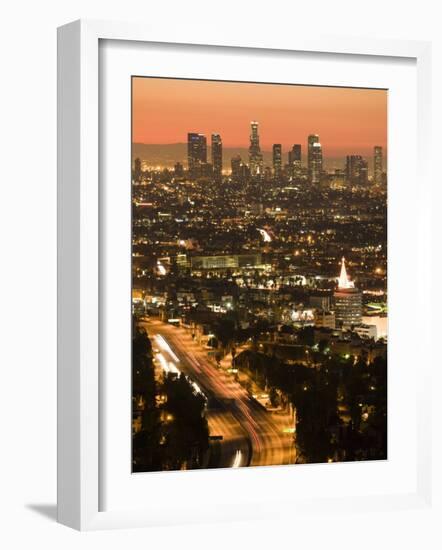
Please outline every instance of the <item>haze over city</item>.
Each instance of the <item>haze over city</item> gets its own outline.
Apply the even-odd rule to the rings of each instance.
[[[249,147],[249,121],[258,120],[260,124],[262,151],[271,151],[273,143],[281,143],[284,151],[288,151],[294,143],[304,143],[308,134],[320,134],[325,157],[338,157],[353,154],[372,156],[373,144],[387,147],[387,92],[383,90],[287,85],[151,78],[132,78],[133,100],[133,143],[156,144],[184,143],[188,132],[197,132],[205,134],[222,133],[223,147]]]

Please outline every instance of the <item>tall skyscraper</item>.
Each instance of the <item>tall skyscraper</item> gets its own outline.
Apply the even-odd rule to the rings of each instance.
[[[273,147],[273,172],[275,179],[280,178],[282,174],[282,145],[280,144],[274,144]]]
[[[207,164],[207,141],[205,135],[197,133],[188,133],[188,164],[189,174],[192,179],[200,177],[203,171],[203,166]]]
[[[335,318],[337,326],[346,326],[348,327],[360,324],[362,321],[362,294],[355,286],[353,282],[349,280],[346,270],[345,262],[345,258],[342,258],[340,275],[338,281],[338,288],[334,291],[333,298]]]
[[[301,144],[294,144],[291,150],[288,155],[288,159],[291,175],[296,178],[300,177],[302,173],[301,150]]]
[[[374,149],[374,184],[379,186],[382,182],[383,166],[383,150],[381,146],[375,146]]]
[[[355,185],[366,185],[368,182],[368,163],[362,156],[358,155],[351,155],[346,157],[346,179],[348,184]]]
[[[211,139],[211,154],[212,158],[213,174],[215,181],[220,182],[222,178],[222,142],[220,134],[212,134]]]
[[[259,134],[258,129],[259,125],[257,121],[252,121],[251,124],[250,145],[249,148],[249,165],[252,178],[253,177],[261,176],[263,173],[263,158],[260,147],[259,140]]]
[[[308,136],[308,171],[309,179],[311,183],[316,184],[320,183],[322,172],[323,157],[322,154],[322,147],[319,141],[319,137],[316,133]]]

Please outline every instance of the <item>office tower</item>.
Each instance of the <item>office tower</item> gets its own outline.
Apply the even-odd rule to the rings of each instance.
[[[375,185],[379,185],[382,183],[383,165],[383,150],[381,146],[374,146],[374,176],[373,180]]]
[[[351,155],[346,157],[346,179],[348,184],[353,185],[366,185],[368,182],[368,163],[362,156],[358,155]]]
[[[259,126],[258,122],[252,120],[251,125],[250,143],[249,150],[249,165],[252,178],[253,177],[260,177],[263,173],[263,158],[260,147],[259,140],[258,126]]]
[[[321,144],[319,142],[319,135],[313,134],[308,136],[308,173],[309,179],[311,183],[316,184],[320,183],[322,172],[322,165],[323,161]]]
[[[340,275],[338,281],[338,288],[334,291],[333,298],[336,325],[339,326],[349,327],[360,324],[362,321],[362,294],[349,279],[346,271],[345,258],[342,258]]]
[[[280,144],[274,144],[273,147],[273,172],[275,179],[277,179],[281,177],[282,173],[282,145]]]
[[[203,134],[193,133],[188,133],[188,166],[190,179],[194,179],[200,177],[202,173],[202,168],[207,162],[207,143],[206,138]]]
[[[212,134],[211,139],[211,151],[213,172],[213,176],[216,182],[220,182],[222,178],[222,142],[220,134]]]
[[[308,176],[310,181],[312,180],[312,175],[313,155],[313,146],[315,143],[319,143],[319,136],[315,134],[313,134],[308,136],[307,155]]]
[[[288,155],[288,159],[291,175],[296,178],[301,177],[302,173],[301,150],[301,144],[294,144],[291,150]]]

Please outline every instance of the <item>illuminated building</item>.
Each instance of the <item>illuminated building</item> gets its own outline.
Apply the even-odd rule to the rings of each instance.
[[[259,140],[258,126],[259,126],[258,122],[252,120],[251,125],[250,143],[249,150],[249,165],[252,178],[253,177],[261,176],[263,173],[263,158],[260,147]]]
[[[341,189],[345,188],[346,180],[347,182],[346,176],[346,172],[343,170],[339,169],[335,169],[334,173],[329,174],[330,187],[333,189]]]
[[[321,176],[322,172],[322,164],[323,160],[321,143],[320,145],[319,140],[319,135],[313,134],[308,136],[308,173],[309,179],[311,183],[316,184],[320,183]]]
[[[291,171],[292,177],[299,178],[302,174],[301,151],[301,144],[294,144],[291,151],[289,151],[288,157],[288,161]]]
[[[274,144],[273,147],[273,173],[275,178],[279,178],[281,177],[282,169],[282,145],[280,144]]]
[[[223,269],[235,268],[256,267],[260,266],[262,263],[261,253],[255,253],[253,254],[225,255],[205,256],[195,256],[191,258],[191,266],[192,270]]]
[[[376,185],[380,185],[382,183],[383,165],[383,150],[381,146],[375,146],[374,149],[374,180],[373,180]]]
[[[362,319],[362,323],[370,325],[374,325],[376,328],[377,339],[378,338],[388,339],[388,319],[387,315],[377,316],[364,316]]]
[[[365,339],[372,339],[377,340],[377,329],[376,325],[370,324],[361,324],[359,325],[354,327],[354,331],[360,338]]]
[[[188,166],[190,178],[195,179],[201,176],[203,170],[203,166],[207,164],[207,141],[205,135],[196,133],[188,133],[188,140],[187,144],[188,148]]]
[[[186,254],[182,253],[176,255],[176,265],[180,268],[185,268],[189,267],[189,262]]]
[[[213,174],[215,181],[220,182],[222,177],[222,142],[220,134],[212,134],[211,139],[211,152],[212,160]]]
[[[345,264],[345,258],[342,258],[341,269],[340,275],[338,281],[338,287],[333,294],[334,310],[336,322],[336,326],[352,326],[361,324],[362,320],[362,293],[355,287],[353,282],[348,279]]]
[[[314,310],[314,321],[315,327],[322,327],[331,329],[335,329],[336,320],[333,312],[321,310]]]
[[[360,185],[366,185],[368,182],[368,165],[366,160],[362,156],[358,155],[351,155],[346,157],[346,179],[349,184]]]

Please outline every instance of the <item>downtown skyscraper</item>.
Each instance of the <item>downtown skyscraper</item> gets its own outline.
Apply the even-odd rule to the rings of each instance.
[[[320,183],[322,172],[323,158],[322,151],[322,147],[319,141],[319,136],[316,134],[312,134],[308,136],[308,171],[309,181],[314,184]]]
[[[253,177],[262,176],[263,172],[263,156],[260,147],[259,138],[259,134],[258,130],[259,126],[258,122],[252,120],[251,125],[250,143],[249,150],[249,165],[252,178]]]
[[[302,169],[301,152],[302,151],[301,144],[294,144],[292,148],[288,154],[288,162],[290,171],[292,176],[296,178],[300,177],[302,173]]]
[[[273,147],[273,172],[274,176],[276,179],[280,177],[281,177],[282,171],[282,145],[280,144],[274,144]]]
[[[220,182],[222,178],[222,142],[220,134],[212,134],[211,139],[211,152],[213,172],[213,176],[215,181]]]
[[[207,141],[205,135],[197,133],[188,133],[187,148],[189,176],[194,179],[200,177],[207,162]]]

